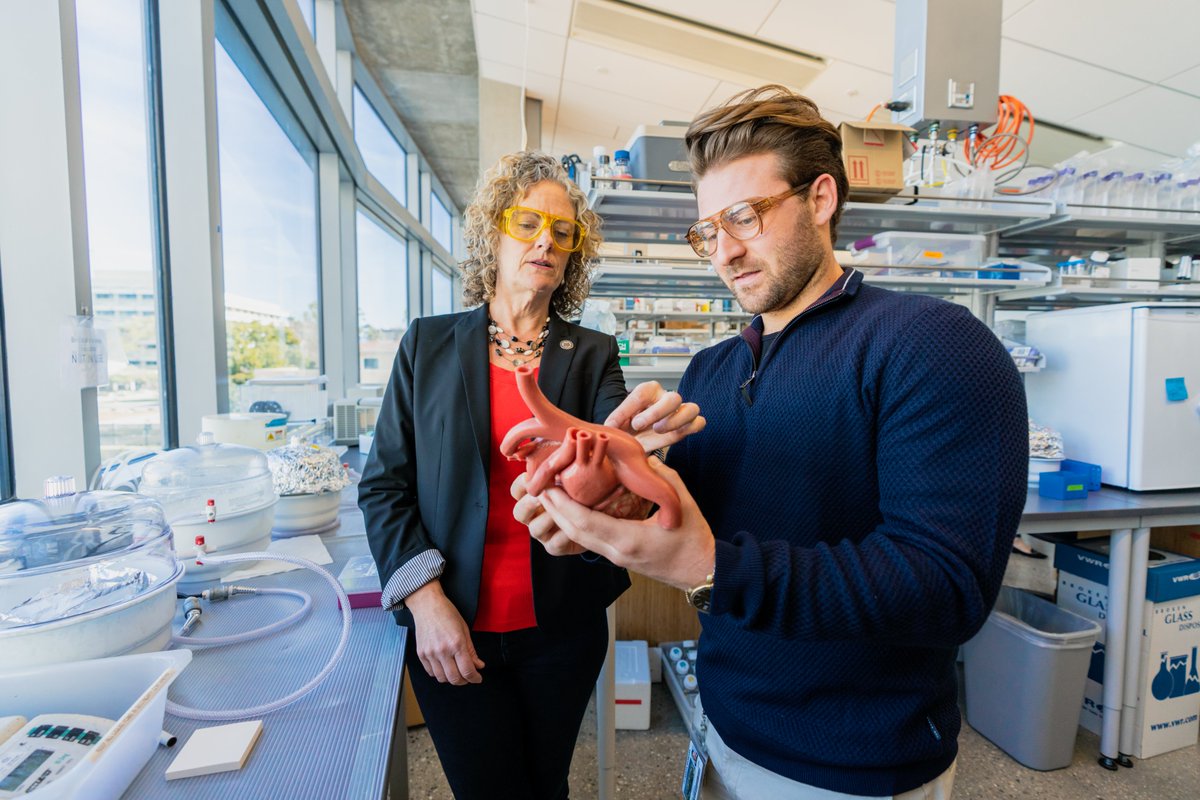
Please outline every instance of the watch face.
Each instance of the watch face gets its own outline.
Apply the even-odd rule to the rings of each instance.
[[[688,602],[701,612],[708,613],[711,603],[711,595],[712,587],[708,585],[704,585],[696,588],[688,595]]]

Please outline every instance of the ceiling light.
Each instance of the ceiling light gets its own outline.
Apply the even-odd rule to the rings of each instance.
[[[824,60],[817,57],[618,0],[576,0],[571,28],[571,37],[614,50],[744,86],[756,86],[768,83],[779,83],[794,89],[802,89],[826,67]]]

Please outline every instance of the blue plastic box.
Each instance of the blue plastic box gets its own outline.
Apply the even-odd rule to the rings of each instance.
[[[1066,459],[1060,463],[1060,472],[1075,472],[1085,477],[1086,487],[1089,491],[1098,491],[1101,487],[1101,481],[1102,471],[1100,465],[1070,459]]]
[[[1057,472],[1044,472],[1039,474],[1039,495],[1060,500],[1079,499],[1086,498],[1088,494],[1087,477],[1079,473],[1061,471]]]

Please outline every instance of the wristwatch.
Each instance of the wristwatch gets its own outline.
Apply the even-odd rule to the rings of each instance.
[[[706,577],[704,582],[684,592],[688,603],[701,612],[705,613],[709,613],[711,606],[711,596],[714,580],[714,574],[710,573]]]

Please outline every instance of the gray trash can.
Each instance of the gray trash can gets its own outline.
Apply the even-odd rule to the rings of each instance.
[[[1053,770],[1071,765],[1092,646],[1101,629],[1099,625],[1028,592],[1006,586],[1001,591],[995,607],[981,631],[964,646],[965,693],[967,721],[975,729],[1023,765],[1039,770]]]

